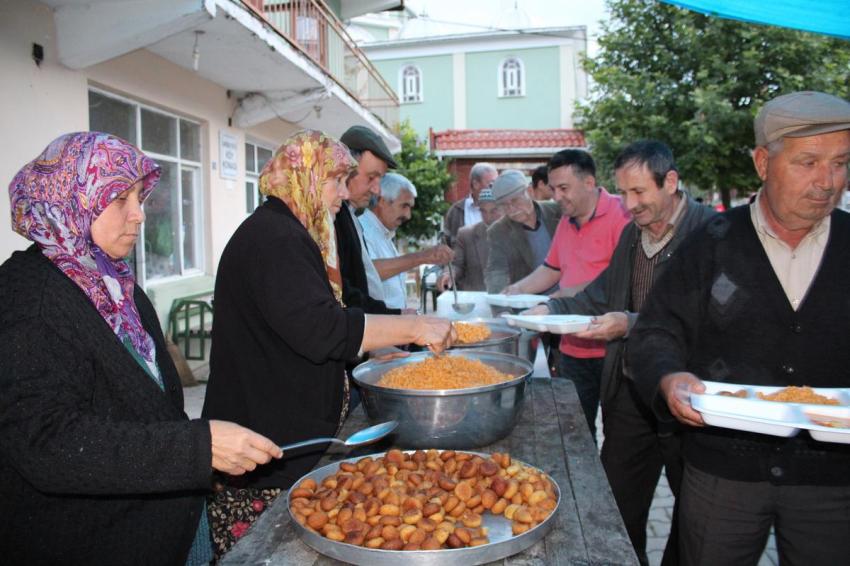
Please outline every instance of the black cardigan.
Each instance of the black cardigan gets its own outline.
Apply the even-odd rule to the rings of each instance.
[[[166,387],[163,392],[123,346],[83,292],[33,246],[25,252],[16,252],[0,268],[0,502],[0,561],[6,564],[184,564],[195,534],[211,472],[211,445],[208,423],[188,420],[183,411],[182,387],[166,349],[154,309],[143,292],[136,287],[135,299],[143,324],[156,342],[157,360]]]
[[[359,236],[352,217],[347,206],[344,202],[342,207],[335,219],[335,227],[341,273],[343,281],[343,301],[347,306],[363,309],[366,313],[377,314],[400,314],[401,310],[387,307],[385,302],[371,298],[368,293],[368,282],[363,262]]]
[[[850,312],[850,215],[838,209],[832,213],[828,243],[815,278],[797,312],[792,309],[755,231],[747,205],[717,216],[686,240],[664,274],[658,279],[631,335],[628,355],[636,382],[661,419],[672,418],[656,387],[662,375],[687,370],[706,380],[761,385],[807,385],[817,387],[849,387],[850,350],[846,334]],[[784,438],[715,427],[687,428],[684,441],[684,459],[698,468],[721,477],[743,481],[769,481],[775,484],[850,485],[850,445],[814,441],[805,431],[793,438]]]
[[[280,444],[335,434],[343,403],[345,361],[356,357],[363,337],[364,315],[361,309],[343,309],[334,298],[319,249],[308,233],[283,202],[272,196],[238,228],[224,250],[218,268],[214,294],[215,310],[209,379],[203,413],[206,418],[234,421],[265,435]],[[287,455],[233,482],[256,487],[287,487],[316,464],[324,447],[301,456]]]

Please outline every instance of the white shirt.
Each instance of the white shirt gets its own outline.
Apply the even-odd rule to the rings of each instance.
[[[804,298],[816,274],[824,253],[830,232],[831,218],[827,216],[810,230],[794,249],[780,239],[768,223],[761,208],[760,202],[762,195],[761,190],[754,201],[750,206],[751,218],[759,239],[769,259],[771,265],[792,307],[796,311]]]
[[[361,247],[361,255],[367,279],[368,287],[368,293],[371,298],[377,300],[384,301],[383,288],[380,277],[369,255],[366,242],[364,240],[363,228],[361,224],[360,219],[355,213],[355,208],[347,203],[357,231]]]
[[[400,256],[394,242],[395,231],[388,230],[377,216],[371,210],[367,210],[359,217],[363,230],[363,236],[368,247],[370,257],[374,260],[381,259],[394,258]],[[406,274],[403,272],[382,281],[384,301],[388,307],[401,309],[406,308],[406,291],[405,282]]]
[[[464,226],[471,226],[482,221],[480,209],[474,202],[471,195],[464,200]]]

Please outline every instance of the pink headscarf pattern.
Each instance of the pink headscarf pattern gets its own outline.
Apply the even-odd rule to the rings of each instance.
[[[134,146],[117,137],[97,132],[77,132],[61,136],[50,143],[40,155],[20,170],[9,186],[13,230],[36,243],[44,255],[83,291],[122,343],[133,348],[145,362],[150,373],[162,388],[162,380],[156,365],[154,342],[142,325],[133,297],[135,280],[126,259],[112,259],[92,241],[91,225],[114,199],[141,180],[140,200],[144,200],[156,186],[160,176],[160,167]]]

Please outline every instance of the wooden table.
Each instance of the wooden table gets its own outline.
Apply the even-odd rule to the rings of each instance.
[[[561,488],[561,502],[558,516],[551,532],[543,539],[525,551],[499,562],[508,565],[547,564],[592,565],[600,564],[637,565],[638,561],[629,541],[588,428],[573,383],[564,379],[532,379],[528,389],[526,403],[517,426],[510,436],[492,445],[475,450],[508,452],[514,457],[541,468],[553,477]],[[245,564],[266,564],[333,565],[341,562],[318,554],[300,540],[291,523],[283,493],[249,531],[220,562],[224,565]],[[348,457],[383,451],[392,446],[383,443],[348,453],[336,450],[327,452],[318,466]],[[353,432],[369,424],[360,405],[348,419],[339,437],[345,438]]]

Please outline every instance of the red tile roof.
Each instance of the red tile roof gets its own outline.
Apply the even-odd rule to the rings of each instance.
[[[449,130],[438,132],[431,132],[431,151],[494,149],[538,148],[551,148],[586,147],[585,134],[580,130],[562,129],[527,130],[513,129],[468,129],[464,130]]]

